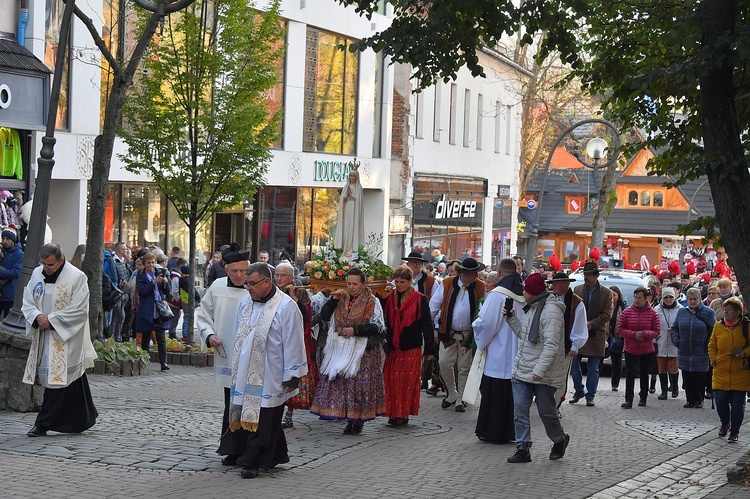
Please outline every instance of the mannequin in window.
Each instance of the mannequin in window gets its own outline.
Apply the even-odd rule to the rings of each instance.
[[[363,190],[359,181],[358,164],[355,159],[354,165],[350,171],[348,178],[341,192],[337,223],[334,240],[334,248],[342,250],[343,254],[352,254],[358,250],[359,246],[364,243],[364,236],[362,210]]]

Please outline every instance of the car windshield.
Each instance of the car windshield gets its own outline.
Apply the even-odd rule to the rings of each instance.
[[[633,302],[633,294],[636,288],[641,287],[648,287],[648,280],[637,275],[613,274],[602,272],[599,277],[599,282],[603,285],[607,287],[617,286],[621,290],[623,300],[629,304]],[[577,281],[571,285],[574,286],[584,283],[582,274],[579,273],[572,275]]]

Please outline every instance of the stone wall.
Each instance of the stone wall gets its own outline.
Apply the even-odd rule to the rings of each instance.
[[[39,410],[43,397],[44,388],[40,384],[32,385],[22,383],[22,379],[28,354],[31,344],[31,340],[23,335],[6,331],[0,329],[0,410],[11,410],[23,412],[34,412]]]

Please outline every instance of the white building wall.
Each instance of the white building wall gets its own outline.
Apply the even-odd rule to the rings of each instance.
[[[90,177],[94,138],[99,132],[100,86],[100,55],[84,25],[74,18],[71,48],[70,131],[56,131],[55,163],[51,188],[50,223],[55,240],[61,242],[64,234],[64,249],[72,248],[85,240],[87,181]],[[358,39],[390,25],[389,17],[374,14],[372,21],[360,16],[351,8],[345,8],[329,0],[285,0],[282,4],[282,16],[288,20],[285,89],[284,150],[275,152],[266,180],[269,185],[288,186],[342,187],[344,182],[313,182],[315,159],[349,161],[353,157],[302,151],[302,134],[304,93],[306,25]],[[362,182],[367,191],[365,198],[367,218],[365,230],[380,233],[386,231],[389,171],[392,70],[388,68],[384,79],[382,120],[383,124],[381,158],[372,158],[373,116],[375,73],[375,54],[371,51],[360,54],[359,94],[356,151],[362,166]],[[26,45],[39,59],[44,60],[45,34],[45,0],[30,0],[30,19],[26,33]],[[149,177],[126,172],[118,155],[127,153],[124,143],[118,139],[112,161],[110,181],[147,182]],[[102,2],[81,3],[76,5],[98,24],[102,18]],[[43,132],[35,132],[33,140],[32,163],[37,163]]]
[[[516,218],[518,197],[517,188],[520,163],[521,120],[520,107],[524,73],[506,62],[480,52],[480,60],[485,70],[486,78],[473,77],[465,67],[460,70],[455,81],[445,83],[441,82],[423,91],[421,96],[412,93],[409,138],[409,153],[413,174],[423,173],[484,178],[488,180],[488,197],[484,199],[484,231],[482,243],[482,258],[490,264],[489,250],[492,246],[492,209],[498,185],[511,185],[511,196],[513,200],[512,221]],[[450,144],[451,100],[451,84],[456,84],[455,119],[455,144]],[[477,104],[479,93],[483,99],[481,149],[477,149]],[[464,122],[465,92],[468,88],[470,95],[468,122],[468,147],[464,145]],[[438,118],[439,122],[438,131],[434,134],[435,92],[440,92]],[[515,251],[516,239],[514,221],[511,230],[511,251]],[[500,139],[499,152],[496,152],[496,132]],[[496,119],[497,114],[496,103],[499,103],[500,119]],[[409,250],[412,242],[407,239],[405,251]],[[418,137],[417,126],[421,132]]]

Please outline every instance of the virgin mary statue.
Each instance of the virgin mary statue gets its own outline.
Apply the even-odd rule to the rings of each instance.
[[[342,250],[342,254],[352,254],[358,250],[359,246],[364,243],[364,235],[362,213],[363,190],[359,181],[358,164],[354,161],[347,180],[341,192],[337,223],[334,238],[334,248]]]

